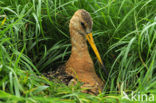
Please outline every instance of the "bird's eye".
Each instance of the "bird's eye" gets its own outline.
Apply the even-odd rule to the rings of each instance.
[[[82,22],[81,21],[81,26],[85,29],[86,28],[84,23]]]

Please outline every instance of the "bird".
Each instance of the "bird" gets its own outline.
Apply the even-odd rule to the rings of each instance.
[[[65,65],[60,67],[55,71],[51,73],[45,74],[51,77],[54,77],[62,81],[64,84],[69,85],[76,85],[78,81],[82,83],[81,88],[85,88],[81,90],[83,91],[82,92],[95,95],[99,94],[102,90],[104,86],[105,82],[104,80],[100,79],[96,73],[93,61],[89,53],[88,48],[87,41],[88,41],[96,55],[98,60],[102,66],[104,66],[99,53],[94,42],[92,35],[92,31],[93,21],[90,15],[87,11],[83,9],[80,9],[76,11],[70,20],[69,27],[70,36],[70,40],[72,45],[70,57],[69,58],[65,64]]]
[[[71,42],[72,46],[71,50],[71,54],[68,60],[65,65],[65,71],[67,74],[72,76],[74,78],[70,81],[79,81],[83,83],[82,88],[88,88],[85,92],[89,93],[90,94],[97,94],[101,91],[102,91],[104,85],[104,81],[101,80],[96,73],[93,61],[89,53],[87,44],[87,40],[93,49],[100,63],[103,65],[101,58],[97,49],[94,42],[92,35],[92,29],[93,23],[92,19],[90,15],[87,11],[83,9],[80,9],[76,11],[70,20],[69,27]]]

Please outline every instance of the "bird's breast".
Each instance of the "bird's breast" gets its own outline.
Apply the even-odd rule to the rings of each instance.
[[[76,75],[80,73],[84,73],[82,74],[87,73],[91,73],[95,71],[94,69],[94,65],[92,60],[89,54],[90,53],[83,53],[83,55],[77,54],[79,53],[75,54],[74,53],[72,54],[71,55],[69,59],[66,64],[66,72],[71,75]]]

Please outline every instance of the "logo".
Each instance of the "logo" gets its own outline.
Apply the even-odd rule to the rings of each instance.
[[[139,92],[135,93],[133,90],[130,95],[127,95],[126,92],[123,91],[123,95],[122,99],[126,99],[130,101],[154,101],[154,94],[143,94]]]

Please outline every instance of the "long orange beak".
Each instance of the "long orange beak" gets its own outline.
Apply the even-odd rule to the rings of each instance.
[[[91,46],[98,60],[103,67],[104,65],[101,58],[97,48],[96,47],[96,46],[93,39],[92,33],[90,33],[86,35],[86,38]]]

